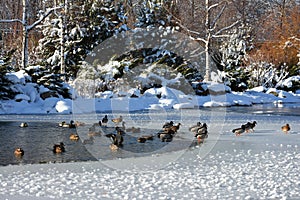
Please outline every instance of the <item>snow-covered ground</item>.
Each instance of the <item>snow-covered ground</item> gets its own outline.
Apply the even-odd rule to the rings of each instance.
[[[268,114],[258,114],[230,112],[224,112],[220,111],[213,113],[208,113],[209,138],[199,146],[187,148],[183,151],[143,157],[90,162],[51,164],[19,165],[0,167],[0,199],[114,199],[300,199],[300,131],[299,116]],[[238,127],[243,123],[254,120],[258,122],[254,132],[237,137],[230,131],[234,128]],[[187,120],[196,118],[199,113],[194,110],[186,110],[181,112],[182,118],[185,123],[184,130],[193,122]],[[279,127],[288,122],[292,128],[289,134],[282,133]],[[205,116],[201,115],[200,120]],[[189,136],[185,133],[184,137]]]
[[[32,102],[25,100],[18,102],[14,100],[4,101],[0,101],[0,114],[65,114],[76,113],[113,112],[129,112],[143,110],[189,109],[201,107],[246,106],[251,106],[255,104],[261,104],[272,103],[279,106],[285,103],[300,103],[300,94],[292,93],[274,89],[263,92],[263,88],[259,87],[242,93],[237,92],[233,92],[217,95],[200,96],[194,95],[186,95],[178,90],[166,87],[161,88],[153,88],[148,90],[142,95],[137,98],[130,97],[131,93],[121,94],[114,94],[111,92],[104,92],[95,98],[89,99],[85,99],[78,97],[73,100],[52,97],[44,100],[38,97]],[[220,92],[225,91],[224,85],[220,84],[211,84],[211,89],[215,92]],[[162,96],[159,98],[156,96],[158,95]]]

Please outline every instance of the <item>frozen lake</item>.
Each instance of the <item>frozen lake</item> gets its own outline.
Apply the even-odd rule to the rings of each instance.
[[[107,150],[107,144],[102,144],[103,136],[97,137],[93,145],[81,145],[68,141],[69,130],[64,129],[59,132],[51,130],[48,134],[55,138],[47,141],[51,149],[51,142],[63,140],[66,144],[66,153],[61,155],[59,159],[50,151],[51,164],[29,164],[24,156],[23,160],[10,163],[14,165],[0,167],[0,197],[11,199],[24,199],[24,195],[39,199],[49,198],[80,199],[220,199],[300,199],[300,123],[300,109],[299,104],[291,104],[280,107],[274,107],[270,105],[258,105],[250,107],[208,108],[196,110],[174,110],[157,112],[149,111],[130,113],[108,113],[110,118],[122,115],[125,119],[127,127],[136,126],[146,130],[145,134],[156,133],[165,121],[172,120],[183,124],[174,141],[161,146],[153,145],[158,143],[145,143],[144,146],[130,149],[124,147],[126,146],[143,144],[126,144],[116,155]],[[22,121],[26,121],[34,127],[38,127],[38,122],[48,123],[52,129],[60,121],[73,119],[93,123],[100,119],[105,113],[86,115],[36,115],[6,115],[0,116],[1,124],[6,123],[16,126]],[[202,145],[192,146],[193,141],[193,134],[188,131],[188,127],[198,121],[207,122],[209,129],[209,137]],[[238,128],[241,124],[254,120],[258,122],[254,132],[237,137],[230,131],[234,128]],[[282,133],[280,127],[287,123],[291,124],[291,130],[289,134]],[[78,158],[78,154],[70,153],[75,151],[85,152],[89,159]],[[22,134],[15,141],[27,135],[18,126],[18,132],[9,134]],[[86,135],[86,130],[78,130],[78,134],[84,139]],[[28,148],[33,146],[32,139],[27,139]],[[146,145],[154,147],[150,150],[145,150]],[[52,162],[69,162],[67,163],[53,164]],[[1,129],[1,135],[5,134],[5,130]],[[131,133],[127,134],[132,137],[137,137]],[[1,156],[5,153],[1,150]]]

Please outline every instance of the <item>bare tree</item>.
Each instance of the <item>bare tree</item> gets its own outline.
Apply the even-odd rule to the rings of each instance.
[[[33,29],[38,25],[46,18],[55,10],[60,8],[61,7],[56,7],[48,9],[47,10],[44,14],[42,14],[38,20],[31,24],[28,24],[28,15],[29,5],[28,0],[22,0],[23,9],[22,16],[22,20],[18,19],[6,19],[0,20],[0,23],[12,23],[17,22],[21,24],[23,29],[22,40],[22,69],[23,69],[27,66],[28,62],[28,44],[29,32]]]
[[[186,6],[193,10],[191,10],[194,21],[194,26],[190,26],[186,21],[182,20],[181,16],[177,16],[173,15],[173,16],[177,21],[178,25],[189,34],[194,40],[199,41],[204,44],[205,48],[205,56],[206,60],[205,73],[204,77],[205,81],[211,81],[211,77],[210,54],[212,50],[212,44],[213,40],[220,38],[229,37],[230,35],[225,33],[240,23],[240,21],[236,20],[227,24],[223,26],[219,23],[229,3],[229,2],[225,0],[221,1],[205,0],[204,6],[200,1],[193,0],[189,2],[190,6]],[[204,27],[199,23],[199,19],[203,12],[205,21],[204,22]],[[203,32],[202,26],[205,30]],[[186,9],[184,13],[187,13]],[[198,22],[196,21],[198,18]],[[205,34],[202,33],[205,32]]]

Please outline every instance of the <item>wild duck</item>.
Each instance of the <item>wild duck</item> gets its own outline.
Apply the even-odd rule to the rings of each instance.
[[[28,127],[28,124],[25,122],[24,122],[20,124],[20,127],[24,128],[22,127]]]
[[[123,145],[124,138],[123,137],[121,132],[119,131],[117,131],[117,134],[109,133],[111,134],[106,134],[105,136],[111,139],[112,143],[113,144],[118,146],[119,147]]]
[[[160,138],[162,142],[171,142],[173,138],[173,134],[166,133],[162,133],[159,135],[159,139]]]
[[[171,130],[173,130],[176,134],[182,124],[180,123],[179,123],[176,125],[171,126]]]
[[[197,122],[196,125],[194,125],[190,127],[189,126],[189,131],[194,132],[192,133],[196,133],[199,128],[201,128],[202,124],[201,126],[201,122]]]
[[[140,137],[136,140],[140,143],[145,143],[147,139],[143,137]]]
[[[112,144],[109,145],[109,146],[112,151],[116,151],[120,148],[118,146],[112,143]]]
[[[63,142],[60,142],[60,144],[54,144],[53,148],[53,152],[56,153],[60,153],[65,152],[65,147],[63,146],[65,146]]]
[[[106,115],[101,119],[103,120],[99,121],[99,125],[101,126],[105,126],[106,127],[108,123],[108,116]]]
[[[114,143],[115,144],[119,147],[123,145],[124,137],[123,139],[122,132],[121,131],[117,131],[116,137]]]
[[[24,154],[24,150],[21,148],[19,147],[15,149],[14,154],[16,157],[22,157]]]
[[[234,129],[231,131],[237,135],[235,136],[240,136],[241,134],[245,132],[245,125],[243,125],[239,128]]]
[[[200,143],[204,141],[204,139],[208,138],[207,130],[205,133],[197,134],[195,136],[197,139],[198,143]]]
[[[247,132],[247,133],[251,131],[253,132],[254,130],[255,125],[256,127],[257,122],[255,121],[251,122],[247,122],[245,125],[245,132]]]
[[[147,140],[153,140],[153,137],[155,136],[151,135],[150,135],[141,136]]]
[[[59,124],[60,127],[69,128],[76,128],[76,125],[75,125],[73,120],[71,120],[69,124],[64,121],[60,123]]]
[[[197,129],[196,134],[199,134],[197,135],[202,134],[207,134],[207,130],[208,128],[206,123],[204,123],[200,126],[201,127]]]
[[[140,128],[132,127],[131,128],[127,128],[126,131],[126,132],[139,133],[141,132]]]
[[[146,136],[142,136],[137,139],[138,142],[143,143],[144,143],[148,140],[153,140],[153,135],[144,135]]]
[[[175,133],[177,133],[177,132],[179,129],[181,125],[181,123],[179,123],[176,125],[174,125],[175,124],[171,121],[169,125],[165,126],[164,124],[163,129],[164,131],[168,131],[171,130]],[[172,123],[173,125],[171,125]]]
[[[121,116],[118,118],[113,118],[112,120],[113,124],[114,122],[116,126],[120,124],[118,123],[121,123],[123,121],[123,117]]]
[[[174,122],[172,121],[168,122],[167,122],[163,125],[163,129],[172,127],[174,124]]]
[[[79,139],[79,135],[72,133],[71,133],[69,137],[71,139],[69,140],[78,141]]]
[[[126,134],[124,130],[126,130],[122,127],[118,127],[118,126],[114,129],[122,135],[125,135]]]
[[[289,124],[287,124],[283,126],[282,125],[281,129],[285,134],[289,133],[287,132],[290,131],[290,129],[291,129]]]

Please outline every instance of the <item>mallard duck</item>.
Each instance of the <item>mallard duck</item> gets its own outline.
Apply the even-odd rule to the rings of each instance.
[[[119,147],[123,145],[124,137],[123,139],[122,132],[120,131],[121,130],[117,131],[116,137],[114,143],[115,144]]]
[[[54,144],[53,148],[53,152],[56,153],[60,153],[65,152],[65,151],[64,143],[63,142],[60,142],[60,144]]]
[[[99,121],[99,125],[102,126],[107,126],[108,120],[108,118],[106,114],[102,119],[103,120]]]
[[[151,135],[147,135],[145,136],[141,136],[147,140],[153,140],[153,137],[155,136]]]
[[[247,122],[245,125],[245,131],[248,132],[251,130],[253,133],[254,129],[255,125],[256,127],[257,122],[255,121],[251,122]]]
[[[115,123],[116,126],[123,121],[123,117],[121,116],[118,118],[114,118],[113,117],[112,122]]]
[[[109,146],[112,151],[116,151],[120,148],[118,146],[114,144],[110,144]]]
[[[168,133],[162,133],[159,135],[159,139],[160,138],[162,142],[171,142],[173,138],[173,135]]]
[[[240,136],[241,134],[245,132],[245,125],[243,125],[239,128],[234,129],[231,131],[237,135],[235,136]]]
[[[290,131],[290,129],[291,129],[289,124],[287,124],[283,126],[282,125],[281,129],[285,134],[289,133],[287,132]]]
[[[118,127],[118,125],[115,129],[116,131],[121,133],[121,135],[125,135],[126,134],[124,130],[125,130],[125,127]],[[123,123],[124,123],[124,122],[123,121]]]
[[[204,139],[208,138],[208,134],[207,127],[206,123],[204,123],[201,128],[198,129],[195,135],[195,136],[197,139],[198,143],[200,143],[204,141]]]
[[[197,122],[196,125],[191,126],[189,129],[189,131],[194,132],[192,133],[196,133],[198,129],[202,127],[201,122]]]
[[[200,135],[203,134],[207,134],[207,128],[208,128],[206,123],[204,123],[197,129],[196,134]]]
[[[140,143],[145,143],[147,139],[143,137],[140,137],[136,140]]]
[[[153,140],[153,135],[144,135],[146,136],[142,136],[137,139],[138,142],[143,143],[144,143],[148,140]]]
[[[129,132],[136,133],[140,133],[141,132],[140,128],[130,127],[132,128],[127,128],[126,131]]]
[[[28,124],[26,122],[22,122],[20,125],[20,127],[28,127]]]
[[[24,154],[24,150],[21,148],[19,147],[15,149],[14,154],[16,157],[22,157]]]
[[[173,130],[176,134],[182,124],[180,123],[179,123],[176,125],[171,126],[171,130]]]
[[[72,133],[71,133],[69,137],[71,141],[72,140],[77,141],[79,140],[79,135]]]
[[[179,123],[176,125],[175,126],[172,120],[169,124],[166,124],[163,126],[163,130],[169,132],[167,131],[171,130],[175,133],[178,131],[181,125],[181,123]]]
[[[71,120],[69,124],[64,121],[60,123],[59,124],[60,127],[69,128],[76,128],[76,125],[75,125],[73,120]]]
[[[163,125],[163,129],[172,127],[174,124],[174,122],[172,121],[168,122],[167,122]]]

